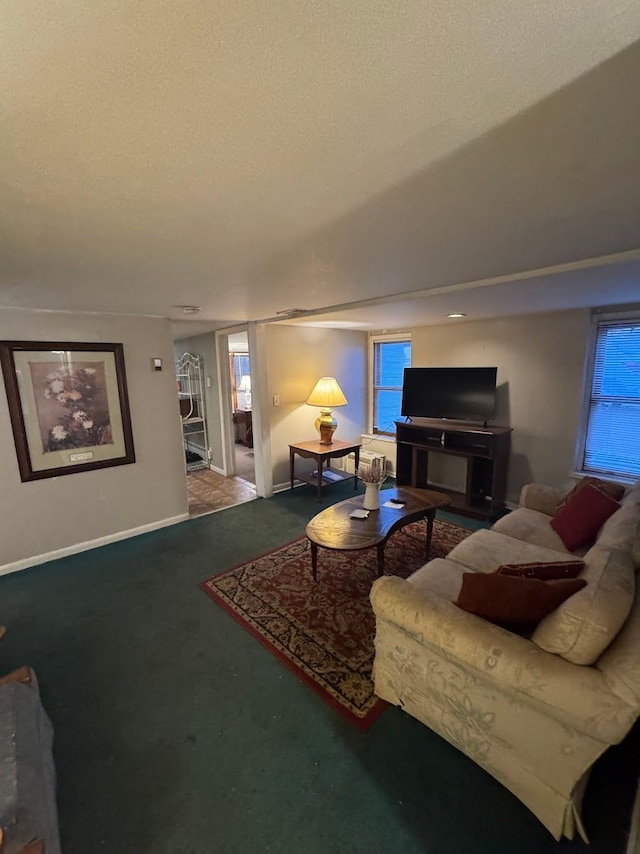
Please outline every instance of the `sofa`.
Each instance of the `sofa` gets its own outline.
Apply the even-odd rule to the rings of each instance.
[[[35,673],[27,666],[0,677],[0,851],[4,854],[60,854],[55,791],[55,771],[52,752],[53,733],[51,724],[41,703]]]
[[[414,716],[467,755],[518,797],[559,840],[563,835],[572,839],[576,831],[588,842],[581,812],[583,795],[593,763],[608,747],[623,740],[640,713],[640,606],[635,595],[635,573],[640,566],[640,484],[627,489],[619,507],[600,528],[593,542],[578,551],[585,563],[579,575],[588,583],[543,619],[531,634],[520,636],[455,605],[465,573],[493,573],[502,564],[567,561],[568,552],[550,522],[566,491],[531,483],[523,488],[519,508],[497,521],[492,528],[474,531],[445,557],[429,561],[407,579],[383,576],[374,583],[370,596],[376,619],[374,678],[376,695]]]

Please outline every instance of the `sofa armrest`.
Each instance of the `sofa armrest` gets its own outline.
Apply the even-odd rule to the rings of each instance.
[[[538,648],[534,643],[462,610],[447,600],[419,589],[399,577],[383,577],[375,582],[371,591],[371,601],[377,618],[388,621],[411,635],[421,644],[437,649],[442,655],[473,671],[474,676],[508,694],[517,693],[555,719],[608,744],[615,744],[626,734],[638,715],[638,709],[630,706],[612,691],[601,673],[594,667],[575,665],[558,656]]]
[[[30,686],[34,678],[33,672],[29,667],[23,666],[0,677],[0,686],[14,682],[18,682]]]
[[[529,509],[535,510],[550,516],[554,516],[558,503],[562,500],[566,494],[566,490],[556,488],[537,483],[525,484],[521,491],[520,498],[520,506]]]

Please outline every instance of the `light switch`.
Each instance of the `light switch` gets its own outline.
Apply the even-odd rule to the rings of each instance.
[[[274,394],[273,397],[273,406],[276,407],[280,406],[280,395],[278,394]]]
[[[161,371],[162,369],[162,362],[161,358],[154,357],[156,358],[152,358],[152,367],[154,371]]]

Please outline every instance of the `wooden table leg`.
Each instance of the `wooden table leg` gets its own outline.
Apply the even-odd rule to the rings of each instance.
[[[293,490],[294,486],[294,455],[295,457],[294,451],[290,448],[290,489]]]
[[[354,490],[356,490],[358,482],[357,474],[359,467],[360,449],[359,445],[354,452],[355,459],[354,460]]]
[[[429,555],[432,536],[434,520],[435,516],[435,509],[430,509],[427,513],[425,517],[427,523],[426,538],[426,560],[429,561]]]
[[[310,540],[310,545],[312,564],[312,576],[314,581],[317,581],[317,563],[318,547],[316,543]]]
[[[322,480],[323,462],[323,458],[320,454],[315,458],[317,463],[317,470],[318,474],[317,479],[317,495],[318,501],[321,501],[322,489]]]
[[[377,545],[377,558],[378,576],[381,577],[384,573],[384,547],[385,543],[381,543]]]

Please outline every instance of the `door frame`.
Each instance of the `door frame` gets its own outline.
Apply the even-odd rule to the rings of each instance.
[[[267,386],[265,332],[256,322],[251,321],[244,324],[217,330],[215,332],[221,426],[223,464],[224,475],[235,475],[235,436],[233,420],[231,379],[229,369],[229,350],[228,341],[229,335],[240,332],[247,332],[251,382],[253,444],[256,487],[256,492],[259,497],[270,497],[273,493],[273,479],[269,427],[269,413],[267,405]]]

